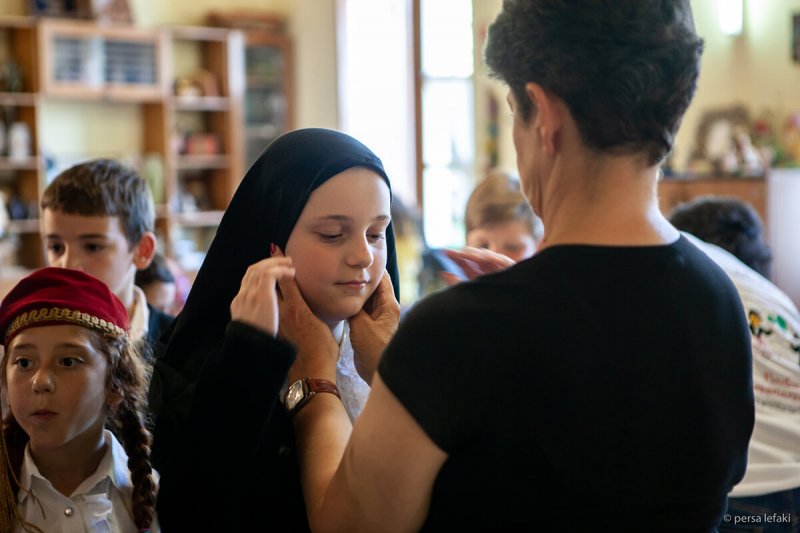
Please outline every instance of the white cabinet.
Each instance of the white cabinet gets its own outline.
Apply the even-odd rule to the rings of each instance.
[[[768,213],[767,236],[773,252],[773,282],[780,288],[800,307],[800,169],[772,169],[768,177]]]

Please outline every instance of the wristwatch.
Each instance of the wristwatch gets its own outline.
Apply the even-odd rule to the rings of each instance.
[[[323,379],[305,378],[301,378],[290,385],[287,390],[284,399],[284,405],[292,418],[298,412],[318,393],[330,393],[341,399],[339,391],[337,387],[333,382]]]

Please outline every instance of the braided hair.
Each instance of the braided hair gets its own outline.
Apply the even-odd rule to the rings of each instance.
[[[147,375],[143,361],[127,337],[113,337],[90,331],[94,346],[108,355],[110,360],[107,389],[118,396],[120,404],[110,407],[109,419],[115,426],[123,447],[128,455],[128,467],[133,485],[132,498],[132,506],[133,520],[139,530],[148,530],[152,524],[155,512],[156,484],[150,462],[151,435],[146,426],[144,415],[146,401]]]

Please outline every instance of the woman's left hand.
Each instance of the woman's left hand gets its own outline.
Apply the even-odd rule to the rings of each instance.
[[[359,375],[370,385],[379,362],[381,354],[398,328],[400,315],[400,306],[394,296],[393,286],[389,274],[384,272],[381,281],[373,294],[359,313],[349,319],[351,343],[355,354],[355,365]]]
[[[475,279],[480,276],[504,270],[515,264],[514,260],[504,255],[483,248],[465,247],[460,250],[446,250],[447,256],[460,266],[469,280]],[[439,275],[448,285],[453,285],[466,280],[452,274],[444,272]]]
[[[279,326],[278,335],[296,347],[297,355],[295,362],[289,372],[289,383],[304,377],[329,380],[336,383],[336,365],[339,355],[339,346],[329,327],[313,314],[304,299],[294,278],[279,280],[280,295],[279,299]],[[280,250],[276,250],[275,256],[284,256]]]

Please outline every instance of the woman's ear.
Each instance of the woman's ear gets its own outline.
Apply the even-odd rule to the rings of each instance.
[[[527,96],[532,102],[534,107],[537,111],[536,118],[536,126],[538,134],[544,145],[547,155],[553,155],[558,147],[558,138],[563,125],[562,106],[559,98],[536,83],[530,82],[525,87]]]

